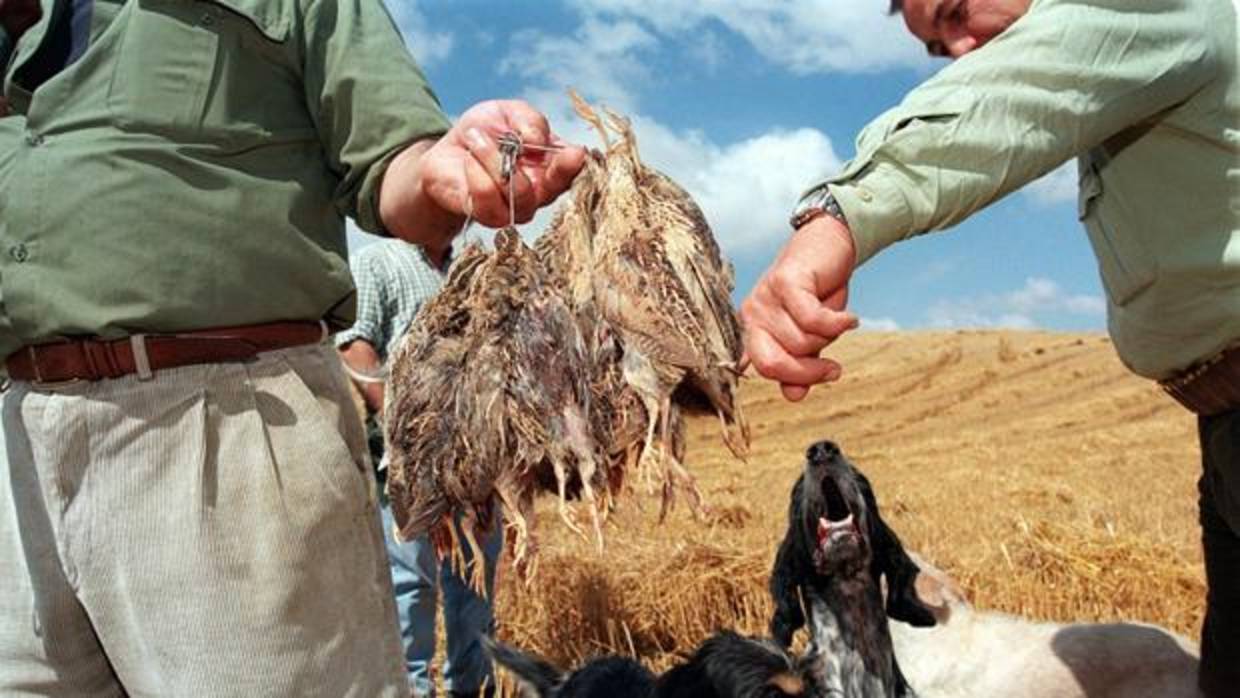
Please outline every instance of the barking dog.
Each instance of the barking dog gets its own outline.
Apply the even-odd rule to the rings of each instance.
[[[808,611],[812,643],[805,660],[812,695],[847,696],[851,698],[890,698],[915,696],[902,675],[894,657],[887,615],[921,628],[935,625],[934,615],[917,598],[914,587],[918,570],[895,534],[882,520],[869,482],[830,441],[822,441],[809,448],[805,468],[792,491],[787,532],[778,552],[769,585],[776,607],[770,626],[771,635],[785,648],[795,632],[805,625]],[[884,577],[887,588],[886,605],[880,588]]]
[[[485,637],[483,643],[493,659],[516,677],[520,686],[522,698],[794,698],[804,695],[803,671],[785,651],[767,641],[743,637],[732,632],[723,631],[708,639],[687,662],[675,667],[659,677],[632,659],[614,656],[596,658],[577,670],[564,672],[542,659]]]

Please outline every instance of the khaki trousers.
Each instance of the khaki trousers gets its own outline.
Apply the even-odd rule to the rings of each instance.
[[[353,409],[334,349],[324,344],[263,354],[254,362],[183,367],[159,372],[148,382],[131,377],[43,390],[18,382],[3,395],[3,455],[0,459],[0,696],[286,697],[407,696],[392,593],[364,436]]]

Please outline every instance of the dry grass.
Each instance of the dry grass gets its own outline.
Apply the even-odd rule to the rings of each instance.
[[[1158,623],[1193,637],[1199,628],[1204,593],[1194,488],[1199,467],[1194,420],[1149,383],[1128,375],[1103,336],[999,332],[860,334],[843,340],[832,353],[845,365],[846,377],[836,386],[816,390],[805,403],[789,405],[766,383],[747,381],[744,397],[754,428],[754,449],[749,464],[736,463],[720,444],[713,419],[690,423],[688,461],[714,511],[706,521],[696,520],[681,506],[660,526],[654,497],[626,497],[608,529],[605,554],[565,531],[544,501],[538,517],[543,536],[539,576],[529,589],[502,573],[497,603],[501,637],[565,663],[606,652],[636,655],[654,668],[664,668],[718,627],[762,634],[770,608],[765,582],[784,525],[787,497],[807,445],[821,438],[834,439],[873,480],[885,516],[906,543],[954,575],[977,605],[1037,618],[1068,620],[1130,619]]]

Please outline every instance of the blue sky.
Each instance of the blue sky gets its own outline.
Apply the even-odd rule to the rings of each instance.
[[[393,15],[449,114],[458,114],[481,99],[523,97],[548,114],[554,129],[569,140],[597,146],[597,137],[572,115],[564,89],[569,86],[632,117],[644,160],[673,176],[696,197],[737,272],[737,300],[747,292],[788,236],[787,215],[800,191],[853,155],[856,132],[940,67],[886,10],[885,0],[387,0]],[[1075,167],[1070,163],[955,228],[891,247],[857,271],[851,287],[852,308],[871,329],[994,327],[1100,330],[1105,327],[1104,303],[1093,256],[1075,215]],[[531,237],[541,230],[546,215],[527,226]],[[351,245],[365,244],[365,235],[351,234]]]

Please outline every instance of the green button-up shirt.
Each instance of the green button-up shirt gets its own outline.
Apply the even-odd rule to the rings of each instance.
[[[858,138],[856,158],[826,182],[848,219],[861,263],[895,241],[951,225],[1076,156],[1081,174],[1079,212],[1097,257],[1108,301],[1108,327],[1122,359],[1135,373],[1161,379],[1240,340],[1240,78],[1237,73],[1237,17],[1232,0],[1035,0],[1026,15],[988,44],[952,63],[867,127]]]
[[[354,216],[363,228],[381,232],[375,197],[387,161],[407,143],[444,133],[449,125],[380,0],[95,0],[90,45],[78,60],[31,93],[22,82],[23,68],[45,37],[53,0],[45,0],[44,18],[21,38],[3,85],[16,115],[0,119],[0,357],[24,345],[75,335],[121,336],[138,332],[165,332],[285,320],[326,318],[338,328],[351,324],[355,295],[347,263],[343,216]]]

